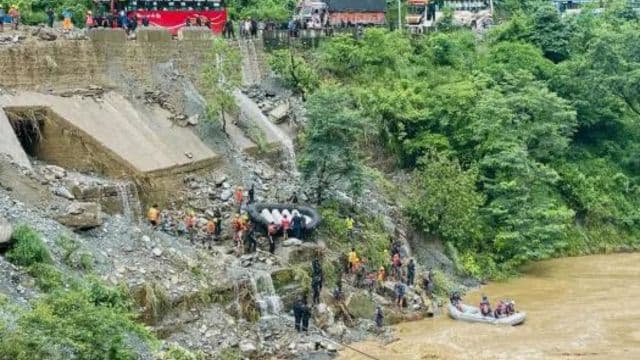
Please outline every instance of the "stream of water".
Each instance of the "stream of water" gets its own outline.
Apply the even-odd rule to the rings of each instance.
[[[293,142],[286,133],[270,120],[262,111],[254,101],[245,94],[239,90],[234,93],[236,100],[236,102],[240,109],[241,115],[245,117],[254,124],[265,131],[267,131],[277,138],[277,141],[281,143],[289,158],[292,163],[292,169],[295,169],[296,156]]]
[[[139,219],[142,213],[142,208],[139,199],[138,193],[135,184],[128,182],[121,182],[116,184],[117,191],[122,205],[123,215],[126,219],[131,221]]]
[[[525,275],[507,282],[490,284],[466,296],[465,302],[478,304],[482,293],[488,295],[493,303],[498,298],[516,298],[518,309],[527,312],[527,320],[522,326],[507,327],[459,322],[449,319],[446,315],[422,321],[402,324],[396,328],[399,340],[385,346],[375,341],[353,344],[356,348],[384,360],[446,359],[640,359],[640,253],[634,253],[558,259],[536,263],[525,269]],[[365,359],[353,351],[345,350],[339,358],[345,360]]]
[[[251,278],[252,283],[256,297],[256,301],[260,309],[262,317],[274,316],[279,315],[282,311],[283,305],[281,299],[276,293],[270,274],[266,272],[254,271],[253,275]]]

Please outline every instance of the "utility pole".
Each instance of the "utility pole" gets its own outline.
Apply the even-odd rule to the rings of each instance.
[[[397,1],[398,7],[398,31],[401,31],[402,26],[401,11],[401,0],[399,0]]]

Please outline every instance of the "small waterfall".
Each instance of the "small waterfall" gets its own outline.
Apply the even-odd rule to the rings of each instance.
[[[244,310],[243,304],[249,304],[246,302],[251,301],[250,305],[255,307],[255,309],[260,311],[260,318],[268,318],[282,314],[283,309],[283,304],[280,297],[276,293],[271,276],[268,272],[255,269],[250,270],[243,268],[233,267],[228,270],[228,276],[234,280],[235,296],[235,305],[239,311],[241,317]]]
[[[270,273],[264,272],[256,272],[251,279],[256,295],[256,301],[261,312],[262,317],[266,317],[280,314],[282,312],[283,306],[281,299],[276,293]]]
[[[128,220],[133,221],[137,220],[142,213],[142,208],[139,199],[137,188],[134,183],[130,182],[121,182],[116,184],[116,189],[122,205],[123,216]]]
[[[242,58],[242,65],[243,85],[252,85],[257,84],[261,81],[260,67],[257,56],[257,52],[253,40],[250,39],[246,40],[238,40],[238,45]]]

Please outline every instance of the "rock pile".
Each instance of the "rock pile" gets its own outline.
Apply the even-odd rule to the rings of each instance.
[[[100,205],[96,203],[78,202],[73,202],[61,213],[54,215],[55,219],[62,224],[74,230],[84,230],[94,228],[102,225],[104,217]]]
[[[105,91],[103,87],[95,85],[90,85],[85,88],[77,88],[73,89],[54,92],[54,96],[55,95],[63,97],[67,97],[80,96],[84,98],[92,98],[96,100],[101,100]]]
[[[292,111],[289,100],[289,94],[287,93],[277,94],[272,91],[266,90],[258,86],[254,86],[244,89],[244,93],[252,99],[269,119],[276,124],[280,124],[288,120],[295,120],[295,117]]]

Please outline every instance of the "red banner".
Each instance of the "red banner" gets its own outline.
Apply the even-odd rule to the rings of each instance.
[[[187,18],[194,18],[198,16],[203,16],[207,18],[211,21],[211,28],[213,32],[218,33],[222,32],[227,19],[227,14],[226,10],[165,10],[151,11],[138,10],[130,12],[138,15],[138,19],[142,19],[145,15],[149,20],[150,25],[167,28],[171,34],[176,35],[179,29],[186,25]]]

